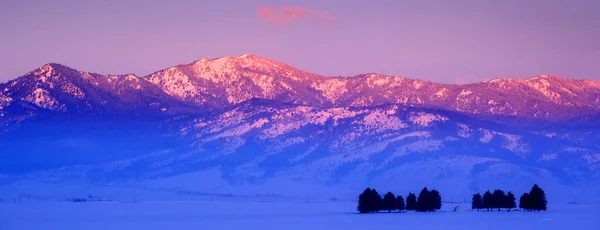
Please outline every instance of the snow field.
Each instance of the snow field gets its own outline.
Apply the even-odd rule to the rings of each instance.
[[[550,204],[548,212],[505,212],[467,211],[470,204],[462,204],[466,211],[462,212],[449,211],[457,204],[444,204],[441,212],[432,213],[394,213],[360,214],[356,213],[356,202],[326,202],[312,203],[279,201],[274,202],[170,201],[151,201],[134,203],[102,202],[93,203],[47,202],[0,203],[0,230],[48,229],[87,229],[91,230],[109,229],[113,230],[122,229],[174,229],[178,230],[193,229],[308,229],[312,230],[325,229],[342,229],[346,230],[365,229],[483,229],[491,230],[500,229],[576,229],[580,230],[591,229],[600,229],[600,210],[598,205],[586,205]]]

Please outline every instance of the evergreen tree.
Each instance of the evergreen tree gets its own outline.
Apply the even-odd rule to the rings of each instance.
[[[478,211],[482,208],[482,196],[478,193],[476,194],[474,194],[472,198],[472,209],[474,209]]]
[[[418,203],[417,202],[417,198],[415,194],[410,192],[406,199],[406,210],[416,211]]]
[[[382,198],[379,194],[375,189],[372,189],[371,192],[370,198],[371,197],[369,204],[370,202],[370,208],[371,212],[379,212],[381,209],[382,202]]]
[[[489,190],[485,192],[482,199],[482,208],[484,208],[488,210],[489,212],[492,207],[493,203],[493,196],[490,192]]]
[[[359,195],[358,200],[358,205],[357,210],[361,213],[367,213],[371,212],[369,203],[371,194],[371,189],[369,188],[367,188]]]
[[[421,191],[417,199],[417,206],[416,210],[422,212],[429,211],[431,207],[431,202],[430,193],[429,191],[425,186]]]
[[[403,197],[399,195],[399,196],[396,197],[396,206],[397,210],[401,211],[401,212],[405,210],[406,208],[405,202]]]
[[[436,190],[435,189],[430,191],[431,203],[431,209],[432,211],[439,210],[441,209],[442,203],[441,197],[440,193]]]
[[[390,192],[389,192],[384,195],[382,203],[382,209],[388,211],[388,213],[392,211],[392,210],[396,210],[396,205],[397,205],[395,196]]]
[[[516,207],[515,198],[514,194],[513,193],[509,191],[507,195],[506,195],[504,207],[508,209],[507,211],[509,211],[514,208]]]
[[[520,198],[519,204],[519,208],[520,208],[527,211],[531,210],[531,208],[530,195],[528,193],[524,193]]]
[[[544,212],[547,208],[547,202],[546,198],[545,193],[537,184],[534,184],[529,194],[531,209],[538,211],[544,210]]]
[[[505,208],[505,204],[506,196],[503,190],[497,189],[493,191],[492,198],[492,208],[497,208],[499,212],[501,208]]]

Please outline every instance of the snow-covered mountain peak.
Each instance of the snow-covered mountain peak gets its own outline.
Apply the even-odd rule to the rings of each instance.
[[[210,59],[204,58],[197,61],[191,64],[196,68],[205,69],[208,67],[209,70],[220,72],[239,72],[244,71],[245,68],[250,70],[261,71],[269,71],[291,69],[295,69],[295,68],[286,64],[253,54],[244,54],[236,57],[232,56],[226,56],[215,58]]]
[[[238,57],[240,58],[254,58],[258,56],[251,54],[250,54],[243,54]]]
[[[550,81],[575,81],[575,80],[558,76],[554,75],[546,74],[541,74],[543,75],[539,75],[535,76],[525,79],[525,81],[539,81],[543,80]]]
[[[69,82],[75,80],[79,78],[91,78],[100,77],[101,75],[93,73],[79,71],[70,67],[61,64],[55,63],[47,63],[36,69],[12,81],[11,80],[12,84],[16,84],[23,81],[30,82],[37,82],[36,85],[45,85],[53,89],[55,83],[56,84],[63,82]]]
[[[239,56],[227,56],[215,58],[204,58],[194,62],[165,69],[142,78],[133,74],[104,76],[97,74],[78,71],[56,63],[49,63],[16,80],[2,86],[5,96],[19,101],[20,97],[38,98],[45,95],[54,98],[59,102],[65,99],[56,93],[65,93],[79,99],[84,99],[92,88],[108,88],[118,95],[127,95],[132,98],[136,92],[143,93],[147,89],[157,90],[168,95],[170,99],[208,108],[218,109],[243,102],[253,98],[273,100],[288,103],[315,106],[350,106],[365,107],[392,104],[443,109],[474,115],[511,116],[528,117],[536,119],[568,119],[583,114],[596,114],[600,107],[600,82],[596,81],[567,79],[549,75],[542,75],[529,78],[498,78],[487,81],[465,85],[442,84],[397,76],[389,76],[372,72],[348,77],[326,77],[301,70],[287,64],[252,54],[244,54]]]
[[[554,76],[549,75],[545,75],[544,73],[544,75],[540,75],[529,78],[528,80],[532,80],[547,79],[554,78]]]
[[[43,75],[48,76],[52,75],[54,72],[53,64],[46,64],[42,66],[33,72],[35,73],[33,74],[40,76],[38,75]]]
[[[66,66],[60,64],[54,63],[48,63],[27,74],[28,75],[32,75],[39,78],[42,82],[46,82],[47,81],[49,77],[56,77],[62,75],[66,71],[74,71],[74,70]]]

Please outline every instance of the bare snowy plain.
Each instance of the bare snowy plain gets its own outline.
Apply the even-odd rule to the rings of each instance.
[[[45,229],[76,230],[82,229],[95,230],[142,229],[146,230],[161,229],[183,230],[188,229],[306,229],[342,229],[346,230],[363,229],[482,229],[490,230],[501,229],[600,229],[600,206],[590,204],[549,204],[549,210],[545,212],[501,212],[470,211],[470,204],[444,203],[441,211],[433,213],[394,213],[360,214],[356,213],[356,202],[349,200],[335,200],[294,198],[290,199],[273,197],[224,197],[204,195],[200,196],[181,195],[180,199],[137,201],[130,200],[78,203],[45,199],[4,200],[0,205],[0,229],[5,230]],[[457,206],[463,207],[463,212],[453,212],[452,209]]]

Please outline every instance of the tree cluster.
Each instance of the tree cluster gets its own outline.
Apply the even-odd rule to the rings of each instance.
[[[75,199],[71,199],[70,201],[75,202],[86,202],[88,201],[84,198],[73,198]]]
[[[510,210],[516,208],[515,197],[513,193],[509,191],[506,195],[503,190],[497,189],[492,192],[487,191],[482,195],[478,193],[473,195],[472,200],[472,209],[479,211],[481,209],[486,209],[489,211],[495,209],[499,211],[502,209]],[[519,208],[526,210],[546,210],[546,204],[547,204],[544,191],[535,184],[529,193],[526,193],[521,196],[519,204]]]
[[[501,210],[499,209],[506,209],[509,211],[514,208],[516,208],[515,197],[513,193],[509,191],[506,195],[503,190],[497,189],[492,192],[486,191],[483,196],[478,193],[473,195],[472,202],[472,208],[478,211],[481,209],[486,209],[489,211],[493,209]]]
[[[358,206],[357,208],[360,213],[372,213],[381,211],[382,207],[382,198],[376,190],[374,189],[367,188],[364,192],[359,195],[359,199]]]
[[[519,208],[520,208],[527,211],[546,211],[547,209],[547,202],[546,198],[545,193],[536,183],[531,189],[529,193],[525,193],[520,197]]]
[[[429,190],[424,187],[418,197],[413,193],[409,193],[406,200],[400,195],[396,196],[391,192],[386,193],[383,198],[379,194],[375,189],[366,188],[359,196],[357,210],[361,213],[374,213],[382,211],[387,211],[389,212],[397,210],[401,212],[406,210],[410,211],[429,212],[441,209],[441,196],[439,192],[435,190]]]
[[[417,199],[417,203],[416,206],[415,211],[426,212],[433,212],[433,211],[441,209],[441,197],[440,193],[436,190],[428,190],[425,186],[421,191]]]

